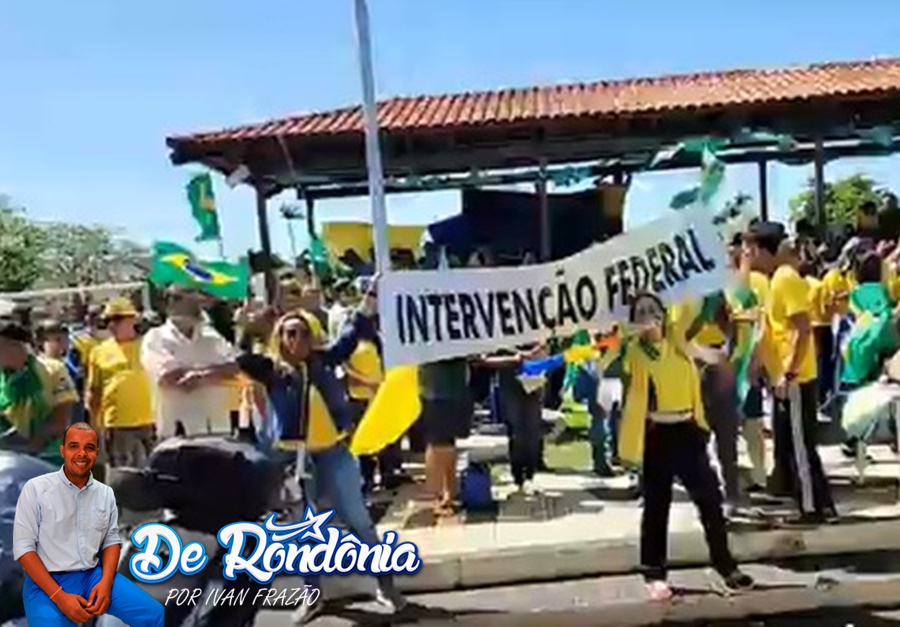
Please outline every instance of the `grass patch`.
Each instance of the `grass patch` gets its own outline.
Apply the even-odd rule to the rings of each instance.
[[[555,443],[547,442],[545,445],[545,460],[550,468],[578,470],[590,470],[592,466],[592,457],[590,443],[584,440],[572,440],[567,442]]]

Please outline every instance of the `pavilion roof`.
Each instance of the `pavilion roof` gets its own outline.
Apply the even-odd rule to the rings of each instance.
[[[891,123],[900,118],[900,58],[865,61],[827,63],[778,69],[735,70],[444,95],[390,98],[377,105],[386,174],[399,176],[459,172],[474,168],[509,168],[535,164],[539,158],[553,164],[650,152],[687,134],[736,132],[739,127],[760,126],[809,139],[819,131],[835,139],[846,139],[840,128]],[[365,180],[366,172],[363,144],[363,117],[359,105],[330,111],[307,113],[261,123],[167,138],[174,164],[198,162],[227,174],[245,164],[258,178],[278,187],[324,183],[353,185]]]

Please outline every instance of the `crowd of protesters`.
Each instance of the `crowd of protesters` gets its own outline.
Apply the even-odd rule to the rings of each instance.
[[[568,395],[590,412],[594,472],[603,477],[635,471],[643,500],[641,561],[653,599],[672,596],[666,580],[667,529],[674,480],[681,482],[698,508],[714,566],[730,587],[743,588],[753,584],[738,568],[727,546],[727,520],[757,492],[796,499],[798,524],[822,524],[836,520],[837,512],[817,448],[819,411],[836,405],[842,391],[879,378],[882,361],[898,347],[885,344],[867,361],[842,364],[842,343],[861,312],[854,307],[859,286],[879,284],[891,304],[900,299],[900,244],[879,238],[870,203],[860,208],[857,230],[840,243],[818,241],[803,222],[790,234],[783,224],[757,221],[730,242],[735,282],[721,293],[666,308],[654,293],[634,297],[630,319],[618,326],[641,339],[605,349],[600,359],[571,369],[566,378],[523,379],[519,366],[563,348],[552,341],[419,366],[422,414],[408,435],[409,451],[423,455],[425,468],[424,497],[435,517],[452,516],[460,509],[458,443],[472,432],[477,405],[489,406],[508,428],[510,471],[521,493],[533,492],[535,474],[545,469],[543,409]],[[408,481],[400,442],[357,462],[346,444],[385,378],[378,321],[378,280],[339,281],[326,289],[300,271],[280,276],[274,305],[249,300],[238,307],[213,301],[192,290],[172,286],[165,291],[164,317],[141,314],[129,299],[119,298],[89,309],[83,321],[70,327],[55,319],[8,318],[0,326],[0,444],[59,463],[59,440],[67,425],[86,420],[101,433],[103,466],[142,467],[158,439],[212,434],[243,437],[294,465],[308,499],[327,499],[344,522],[366,542],[378,541],[364,496],[374,490],[391,490]],[[395,610],[405,604],[390,578],[379,578],[378,599]],[[749,481],[742,481],[738,466],[738,436],[745,438],[752,467]],[[624,381],[622,396],[611,405],[600,401],[605,381]],[[771,471],[766,456],[764,417],[770,412],[774,449]],[[481,266],[496,263],[483,253],[468,263]]]

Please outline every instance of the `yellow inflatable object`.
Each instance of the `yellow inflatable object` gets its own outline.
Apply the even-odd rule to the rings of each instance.
[[[418,388],[418,368],[414,366],[401,366],[387,371],[384,382],[380,385],[376,394],[354,434],[350,448],[352,453],[357,456],[375,454],[399,440],[417,420],[421,412],[421,405]]]

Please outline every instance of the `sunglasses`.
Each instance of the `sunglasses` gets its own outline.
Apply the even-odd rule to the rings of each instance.
[[[310,332],[308,329],[298,328],[287,328],[289,329],[284,329],[282,333],[284,337],[289,339],[306,338],[310,337]]]

